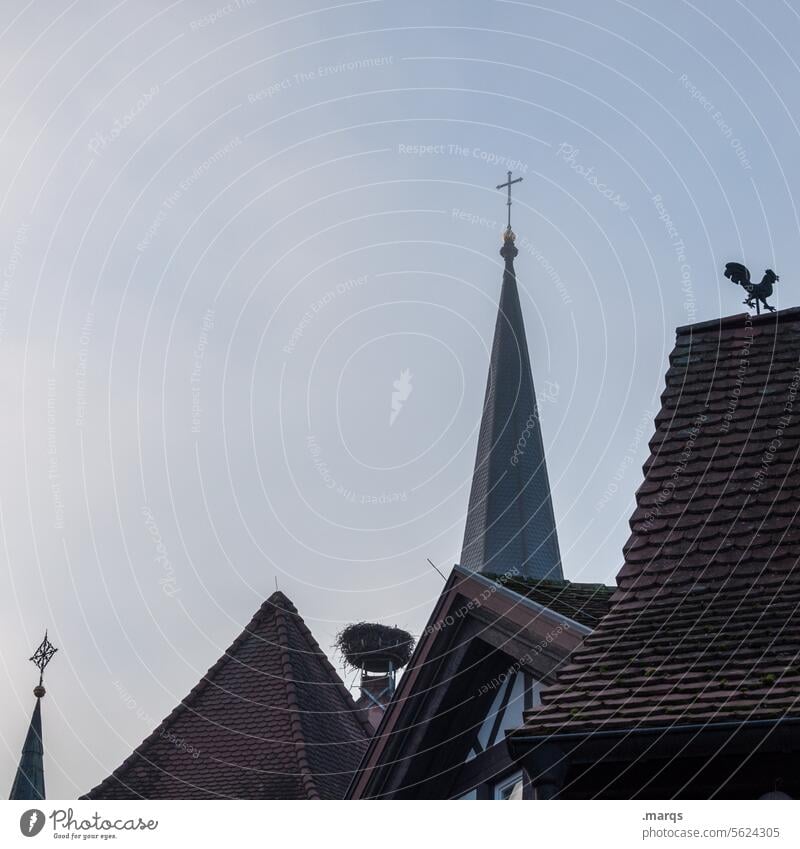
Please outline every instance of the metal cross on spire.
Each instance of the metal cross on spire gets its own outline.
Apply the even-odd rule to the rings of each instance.
[[[523,180],[522,177],[512,180],[512,171],[507,171],[507,182],[506,182],[495,187],[499,190],[507,187],[508,193],[507,197],[508,219],[507,230],[511,231],[511,208],[512,204],[511,193],[511,186]]]
[[[37,667],[40,671],[39,687],[42,687],[44,670],[58,649],[52,645],[49,640],[46,631],[43,641],[36,650],[34,654],[30,659]]]

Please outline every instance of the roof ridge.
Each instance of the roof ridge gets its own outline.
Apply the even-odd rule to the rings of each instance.
[[[281,661],[284,672],[284,682],[286,689],[290,727],[292,731],[300,774],[309,799],[321,799],[307,758],[300,708],[293,677],[293,671],[288,639],[288,630],[284,615],[287,611],[283,608],[276,606],[276,625],[280,642]]]
[[[345,706],[353,711],[359,723],[368,736],[372,736],[372,727],[362,709],[358,708],[354,699],[325,653],[293,604],[289,601],[291,610],[287,611],[295,617],[294,623],[309,644],[314,654],[318,655],[322,666],[335,688],[344,699]]]
[[[754,315],[744,312],[696,323],[678,326],[675,331],[677,336],[687,335],[694,332],[715,329],[722,330],[750,323],[761,325],[770,324],[777,321],[781,318],[795,320],[800,320],[800,307],[791,307],[782,310]]]

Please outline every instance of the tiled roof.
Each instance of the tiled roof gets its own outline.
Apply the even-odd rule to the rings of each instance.
[[[511,590],[532,600],[539,604],[590,628],[594,628],[602,617],[608,612],[610,600],[615,589],[601,584],[578,583],[563,581],[536,580],[503,576],[487,576]]]
[[[516,738],[568,731],[800,716],[800,475],[800,308],[758,317],[742,316],[679,328],[642,484],[611,610],[558,675],[557,683],[543,692],[543,706],[528,713],[525,727],[511,735]]]
[[[471,570],[486,573],[502,573],[507,563],[515,563],[523,575],[538,579],[562,579],[562,570],[536,398],[513,260],[517,253],[512,241],[506,240],[501,251],[505,265],[491,356],[460,564]]]
[[[137,798],[160,799],[227,798],[299,799],[304,798],[342,798],[366,748],[369,726],[291,602],[278,591],[266,601],[243,632],[191,692],[112,775],[88,793],[86,798]]]

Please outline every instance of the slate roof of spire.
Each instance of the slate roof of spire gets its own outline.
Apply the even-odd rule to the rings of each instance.
[[[506,239],[501,251],[505,264],[471,491],[460,564],[474,571],[501,575],[513,566],[526,578],[562,580],[563,576],[533,380],[513,261],[518,252],[511,239]]]
[[[800,318],[800,308],[754,317],[743,315],[679,328],[642,486],[637,493],[637,504],[611,609],[558,675],[557,682],[542,693],[543,706],[527,713],[525,727],[512,733],[515,742],[552,733],[769,719],[800,715]]]
[[[43,748],[41,710],[41,698],[37,697],[29,728],[25,739],[20,760],[9,798],[13,800],[26,800],[45,799],[45,788],[43,762]]]
[[[342,798],[365,750],[371,728],[292,604],[281,592],[275,592],[261,607],[245,630],[182,702],[112,775],[88,793],[86,798],[146,798],[151,799],[246,798],[285,799]]]

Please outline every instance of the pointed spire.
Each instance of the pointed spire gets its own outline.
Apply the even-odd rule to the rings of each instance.
[[[45,785],[44,781],[42,727],[41,718],[41,698],[37,697],[29,728],[25,740],[20,761],[9,799],[14,800],[24,800],[45,799]]]
[[[535,392],[514,266],[518,251],[514,243],[516,237],[508,224],[501,252],[505,265],[465,531],[460,565],[486,574],[501,574],[516,568],[521,576],[536,579],[563,580],[563,576]]]
[[[45,789],[43,759],[44,754],[42,733],[41,700],[46,693],[43,683],[44,669],[58,650],[49,642],[46,631],[44,639],[30,660],[40,669],[39,683],[33,690],[36,701],[28,731],[24,742],[20,761],[9,799],[14,800],[28,800],[45,799]]]

